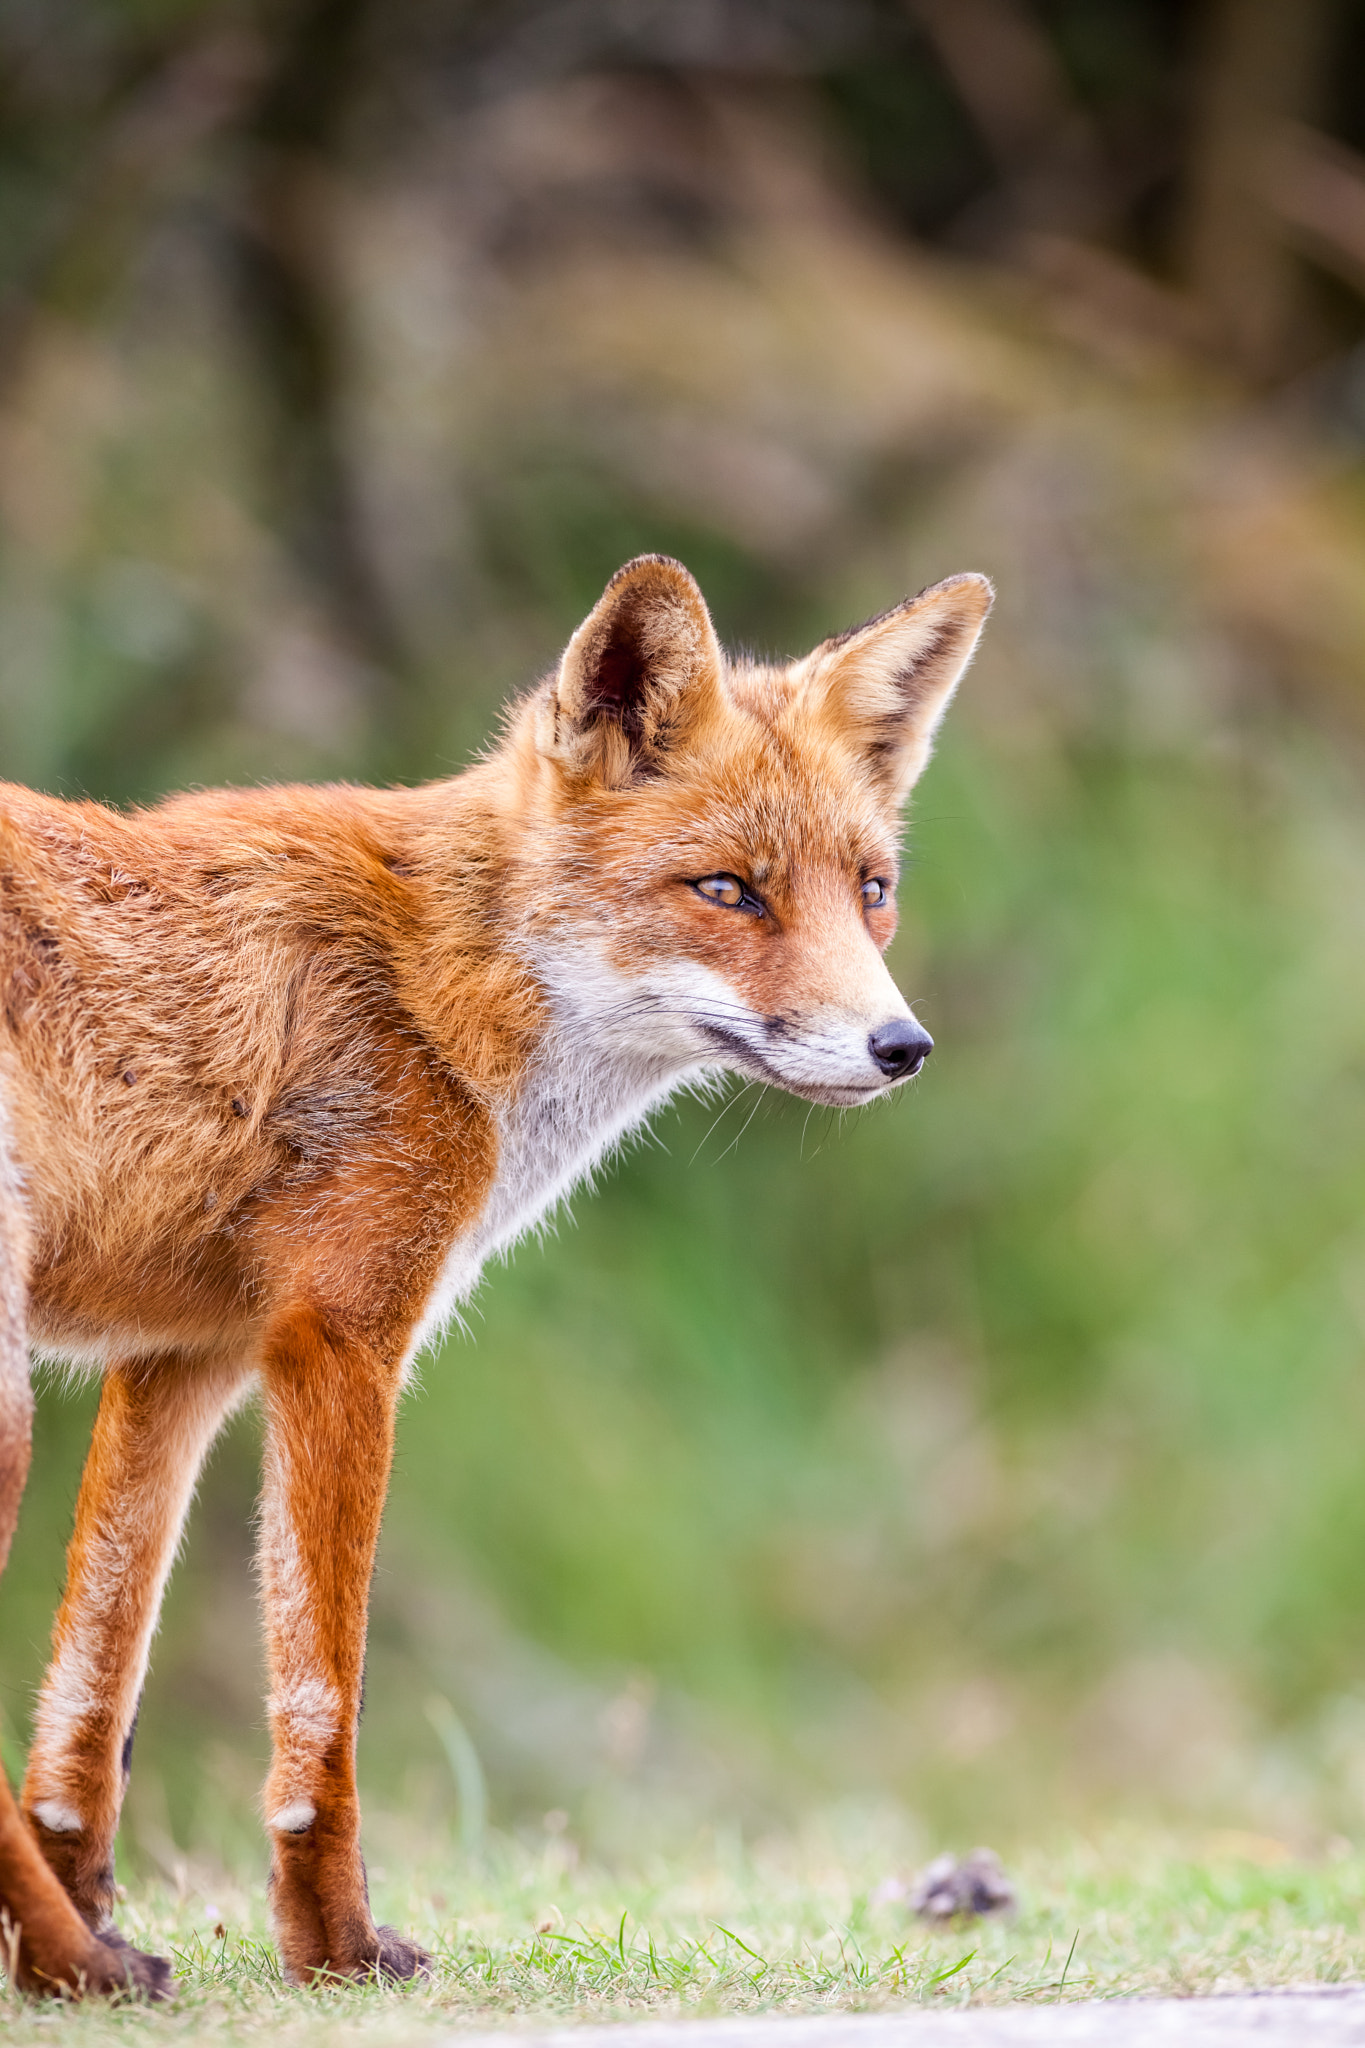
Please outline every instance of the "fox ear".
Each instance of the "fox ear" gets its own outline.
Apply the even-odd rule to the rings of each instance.
[[[696,582],[682,564],[662,555],[638,556],[619,571],[566,648],[542,726],[541,748],[618,787],[638,776],[660,773],[669,749],[682,737],[720,686],[721,654],[709,613]]]
[[[938,583],[868,623],[824,643],[808,657],[809,686],[823,721],[862,757],[878,785],[899,805],[927,765],[938,724],[972,655],[995,594],[986,576],[969,573]]]

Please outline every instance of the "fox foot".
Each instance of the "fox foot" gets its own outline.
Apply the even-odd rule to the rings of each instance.
[[[272,1872],[269,1886],[274,1930],[287,1982],[301,1984],[333,1978],[406,1981],[433,1973],[433,1960],[419,1945],[389,1926],[376,1927],[370,1915],[363,1868],[348,1873],[340,1885],[317,1882],[318,1871],[286,1851]]]
[[[388,1925],[377,1928],[378,1953],[372,1967],[377,1975],[393,1981],[409,1981],[416,1978],[430,1978],[434,1972],[433,1957],[418,1944]]]
[[[69,1960],[63,1943],[58,1963],[55,1950],[33,1953],[21,1938],[15,1963],[15,1981],[22,1991],[67,1995],[128,1993],[156,2001],[170,1996],[174,1988],[172,1965],[164,1958],[135,1948],[114,1924],[110,1912],[116,1896],[112,1854],[94,1855],[88,1843],[68,1831],[53,1830],[31,1813],[27,1819],[45,1860],[88,1929],[89,1941]]]
[[[298,1946],[281,1933],[278,1937],[287,1981],[298,1984],[341,1978],[352,1980],[380,1979],[399,1983],[433,1975],[433,1958],[418,1944],[389,1926],[382,1926],[346,1943],[329,1944],[327,1954],[301,1955]]]
[[[63,1958],[60,1968],[45,1968],[42,1961],[26,1955],[21,1943],[12,1973],[16,1988],[28,1995],[70,1997],[124,1995],[157,2003],[171,1996],[175,1988],[172,1967],[167,1959],[132,1947],[116,1929],[106,1928],[100,1936],[91,1935],[87,1946],[74,1958]]]
[[[365,1866],[344,1814],[327,1832],[316,1818],[300,1829],[276,1831],[269,1884],[272,1921],[286,1980],[297,1984],[336,1978],[401,1982],[432,1974],[433,1960],[420,1946],[391,1927],[376,1927],[371,1915]]]
[[[96,1940],[123,1961],[133,1974],[134,1987],[155,2001],[170,1996],[175,1987],[172,1965],[166,1958],[135,1948],[112,1921],[106,1920],[96,1931]]]

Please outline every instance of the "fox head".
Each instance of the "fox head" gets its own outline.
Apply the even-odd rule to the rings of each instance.
[[[951,577],[784,667],[725,657],[696,581],[673,559],[645,555],[622,568],[570,642],[557,671],[526,705],[518,736],[532,874],[521,919],[528,956],[553,1000],[596,1051],[621,1053],[662,1081],[696,1070],[727,1068],[825,1105],[858,1106],[918,1073],[933,1044],[888,973],[882,957],[895,931],[900,807],[927,763],[937,727],[974,649],[994,593],[980,574]]]

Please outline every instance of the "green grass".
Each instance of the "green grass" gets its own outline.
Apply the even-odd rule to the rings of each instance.
[[[473,1865],[438,1858],[374,1878],[375,1910],[422,1935],[438,1958],[435,1982],[420,1989],[340,1986],[304,1992],[284,1987],[265,1928],[263,1891],[181,1869],[174,1888],[134,1891],[121,1909],[128,1934],[177,1957],[181,1991],[173,2008],[27,2007],[12,1998],[5,2019],[11,2042],[103,2042],[134,2037],[231,2041],[269,2030],[273,2040],[415,2039],[456,2022],[597,2020],[681,2014],[871,2010],[909,2001],[948,2004],[1173,1994],[1352,1980],[1365,1976],[1365,1857],[1339,1844],[1336,1859],[1297,1862],[1270,1839],[1224,1836],[1191,1843],[1131,1832],[1024,1856],[1014,1868],[1022,1909],[1010,1920],[930,1930],[913,1920],[896,1888],[909,1869],[883,1846],[838,1853],[829,1841],[774,1842],[749,1850],[720,1836],[689,1856],[623,1876],[578,1863],[562,1835],[547,1835],[540,1845],[497,1839]]]

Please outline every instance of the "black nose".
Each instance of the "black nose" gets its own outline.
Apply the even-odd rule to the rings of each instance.
[[[899,1079],[917,1074],[933,1048],[933,1040],[915,1019],[896,1019],[879,1027],[870,1035],[868,1043],[871,1056],[883,1074]]]

